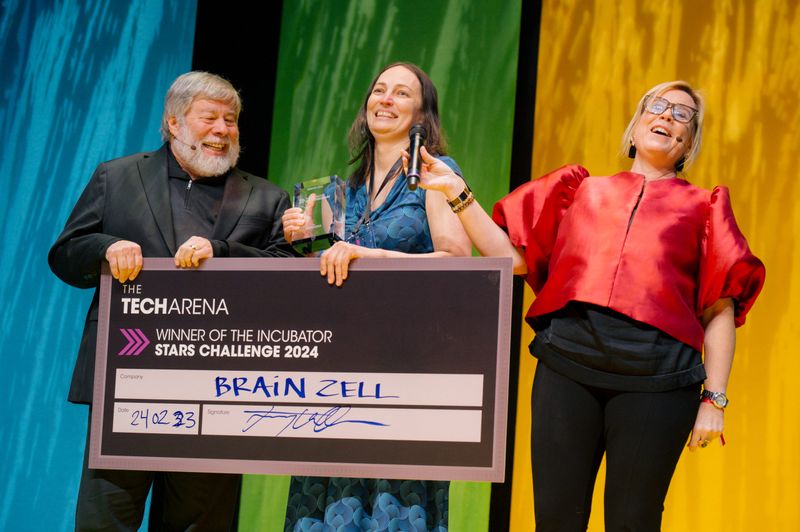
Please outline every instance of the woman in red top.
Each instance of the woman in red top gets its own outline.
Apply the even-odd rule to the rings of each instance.
[[[512,257],[515,274],[524,275],[537,296],[526,317],[537,334],[530,351],[539,359],[532,394],[532,449],[536,524],[538,532],[586,530],[594,483],[601,458],[606,455],[605,530],[659,530],[664,499],[684,443],[693,451],[722,436],[727,384],[734,354],[735,328],[743,323],[764,282],[764,266],[751,252],[736,224],[726,187],[703,190],[678,176],[697,156],[701,143],[704,109],[702,97],[684,81],[659,84],[643,96],[623,137],[624,149],[633,160],[632,170],[609,177],[592,177],[580,166],[566,166],[520,187],[495,205],[493,220],[483,211],[462,179],[423,151],[422,186],[443,192],[481,255]]]

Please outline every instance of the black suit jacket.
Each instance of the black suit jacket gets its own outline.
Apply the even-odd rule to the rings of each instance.
[[[98,313],[98,291],[100,268],[107,248],[116,241],[127,240],[140,244],[144,257],[173,257],[182,242],[175,242],[169,193],[166,150],[170,147],[165,144],[159,151],[136,154],[99,165],[75,206],[62,232],[49,252],[48,261],[53,272],[62,280],[76,287],[96,289],[87,316],[69,393],[69,400],[78,403],[91,403],[92,397]],[[222,252],[231,257],[263,257],[292,256],[291,250],[283,239],[281,216],[289,206],[288,194],[278,187],[259,177],[234,169],[226,179],[222,204],[212,235],[208,236],[216,253]]]

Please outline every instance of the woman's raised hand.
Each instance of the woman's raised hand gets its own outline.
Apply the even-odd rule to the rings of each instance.
[[[464,190],[465,184],[462,178],[455,173],[448,165],[431,155],[424,146],[420,148],[420,154],[422,162],[420,170],[420,185],[425,189],[438,191],[444,194],[446,198],[451,199],[456,197]],[[409,155],[407,151],[403,151],[402,155],[404,171],[407,173],[408,169]]]

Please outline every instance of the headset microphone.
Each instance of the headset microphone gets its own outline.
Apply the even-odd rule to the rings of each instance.
[[[183,141],[174,135],[171,135],[172,139],[173,139],[189,147],[192,150],[196,152],[197,148],[194,144],[189,144],[184,141]]]

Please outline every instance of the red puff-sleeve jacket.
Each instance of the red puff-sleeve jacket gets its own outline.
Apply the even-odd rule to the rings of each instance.
[[[646,182],[643,175],[626,171],[609,177],[590,177],[584,167],[566,166],[518,188],[495,205],[493,216],[496,223],[506,230],[513,244],[524,251],[528,271],[526,279],[537,295],[525,318],[533,327],[537,317],[556,311],[572,300],[603,306],[655,327],[698,350],[702,350],[704,331],[701,320],[703,312],[721,298],[731,297],[735,303],[735,325],[740,327],[764,284],[765,269],[761,261],[752,254],[735,221],[727,187],[715,187],[711,192],[677,178]]]

